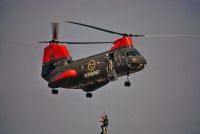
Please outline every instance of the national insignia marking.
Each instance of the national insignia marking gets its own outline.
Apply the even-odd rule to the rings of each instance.
[[[96,64],[95,60],[91,60],[88,64],[88,69],[89,71],[93,71],[95,69],[96,65]]]

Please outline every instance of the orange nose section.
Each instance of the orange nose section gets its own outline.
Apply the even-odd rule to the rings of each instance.
[[[120,48],[125,47],[133,47],[134,42],[133,41],[131,37],[123,37],[117,40],[112,44],[114,44],[111,49],[111,50]]]

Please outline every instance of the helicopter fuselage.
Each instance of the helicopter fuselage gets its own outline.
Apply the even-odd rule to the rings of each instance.
[[[69,64],[65,59],[55,62],[50,63],[53,64],[54,68],[52,72],[50,77],[48,86],[51,88],[60,88],[58,87],[73,89],[81,89],[85,91],[86,92],[91,92],[107,84],[111,81],[115,81],[119,77],[140,71],[141,70],[145,67],[146,63],[146,61],[142,55],[134,48],[130,47],[124,47],[126,48],[122,48],[115,50],[107,51],[99,54],[73,61],[72,60]]]

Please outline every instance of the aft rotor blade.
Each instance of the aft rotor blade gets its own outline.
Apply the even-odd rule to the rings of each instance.
[[[108,44],[109,43],[109,44],[114,42],[60,42],[61,43],[74,44]]]
[[[36,43],[38,42],[32,41],[0,41],[0,42],[5,43]]]
[[[54,41],[56,42],[48,41],[42,41],[37,43],[60,43],[73,44],[108,44],[109,43],[109,44],[114,42],[72,42],[60,41]]]
[[[15,46],[36,46],[37,42],[33,41],[0,41],[0,46],[6,46],[10,47]]]
[[[7,43],[5,44],[10,43],[18,43],[14,45],[16,45],[16,46],[21,45],[25,46],[23,45],[35,45],[35,43],[45,44],[50,43],[56,43],[65,44],[63,43],[70,44],[111,44],[114,42],[74,42],[60,41],[53,41],[55,42],[49,41],[42,41],[38,42],[34,41],[0,41],[0,43]],[[0,44],[0,46],[7,46],[4,44]],[[19,44],[20,43],[22,44]],[[26,44],[27,43],[29,44]]]
[[[52,23],[52,38],[53,40],[57,40],[58,38],[58,32],[59,24],[57,23]]]

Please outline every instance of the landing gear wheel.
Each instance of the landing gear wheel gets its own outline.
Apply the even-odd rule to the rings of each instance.
[[[124,86],[126,87],[130,87],[131,85],[130,81],[129,83],[129,77],[128,79],[129,75],[129,72],[127,70],[127,81],[124,82]]]
[[[92,93],[86,93],[86,97],[88,98],[92,98]]]
[[[124,83],[125,87],[130,87],[131,85],[132,84],[128,81],[127,81]]]
[[[58,94],[58,90],[54,89],[52,89],[51,93],[54,94]]]

